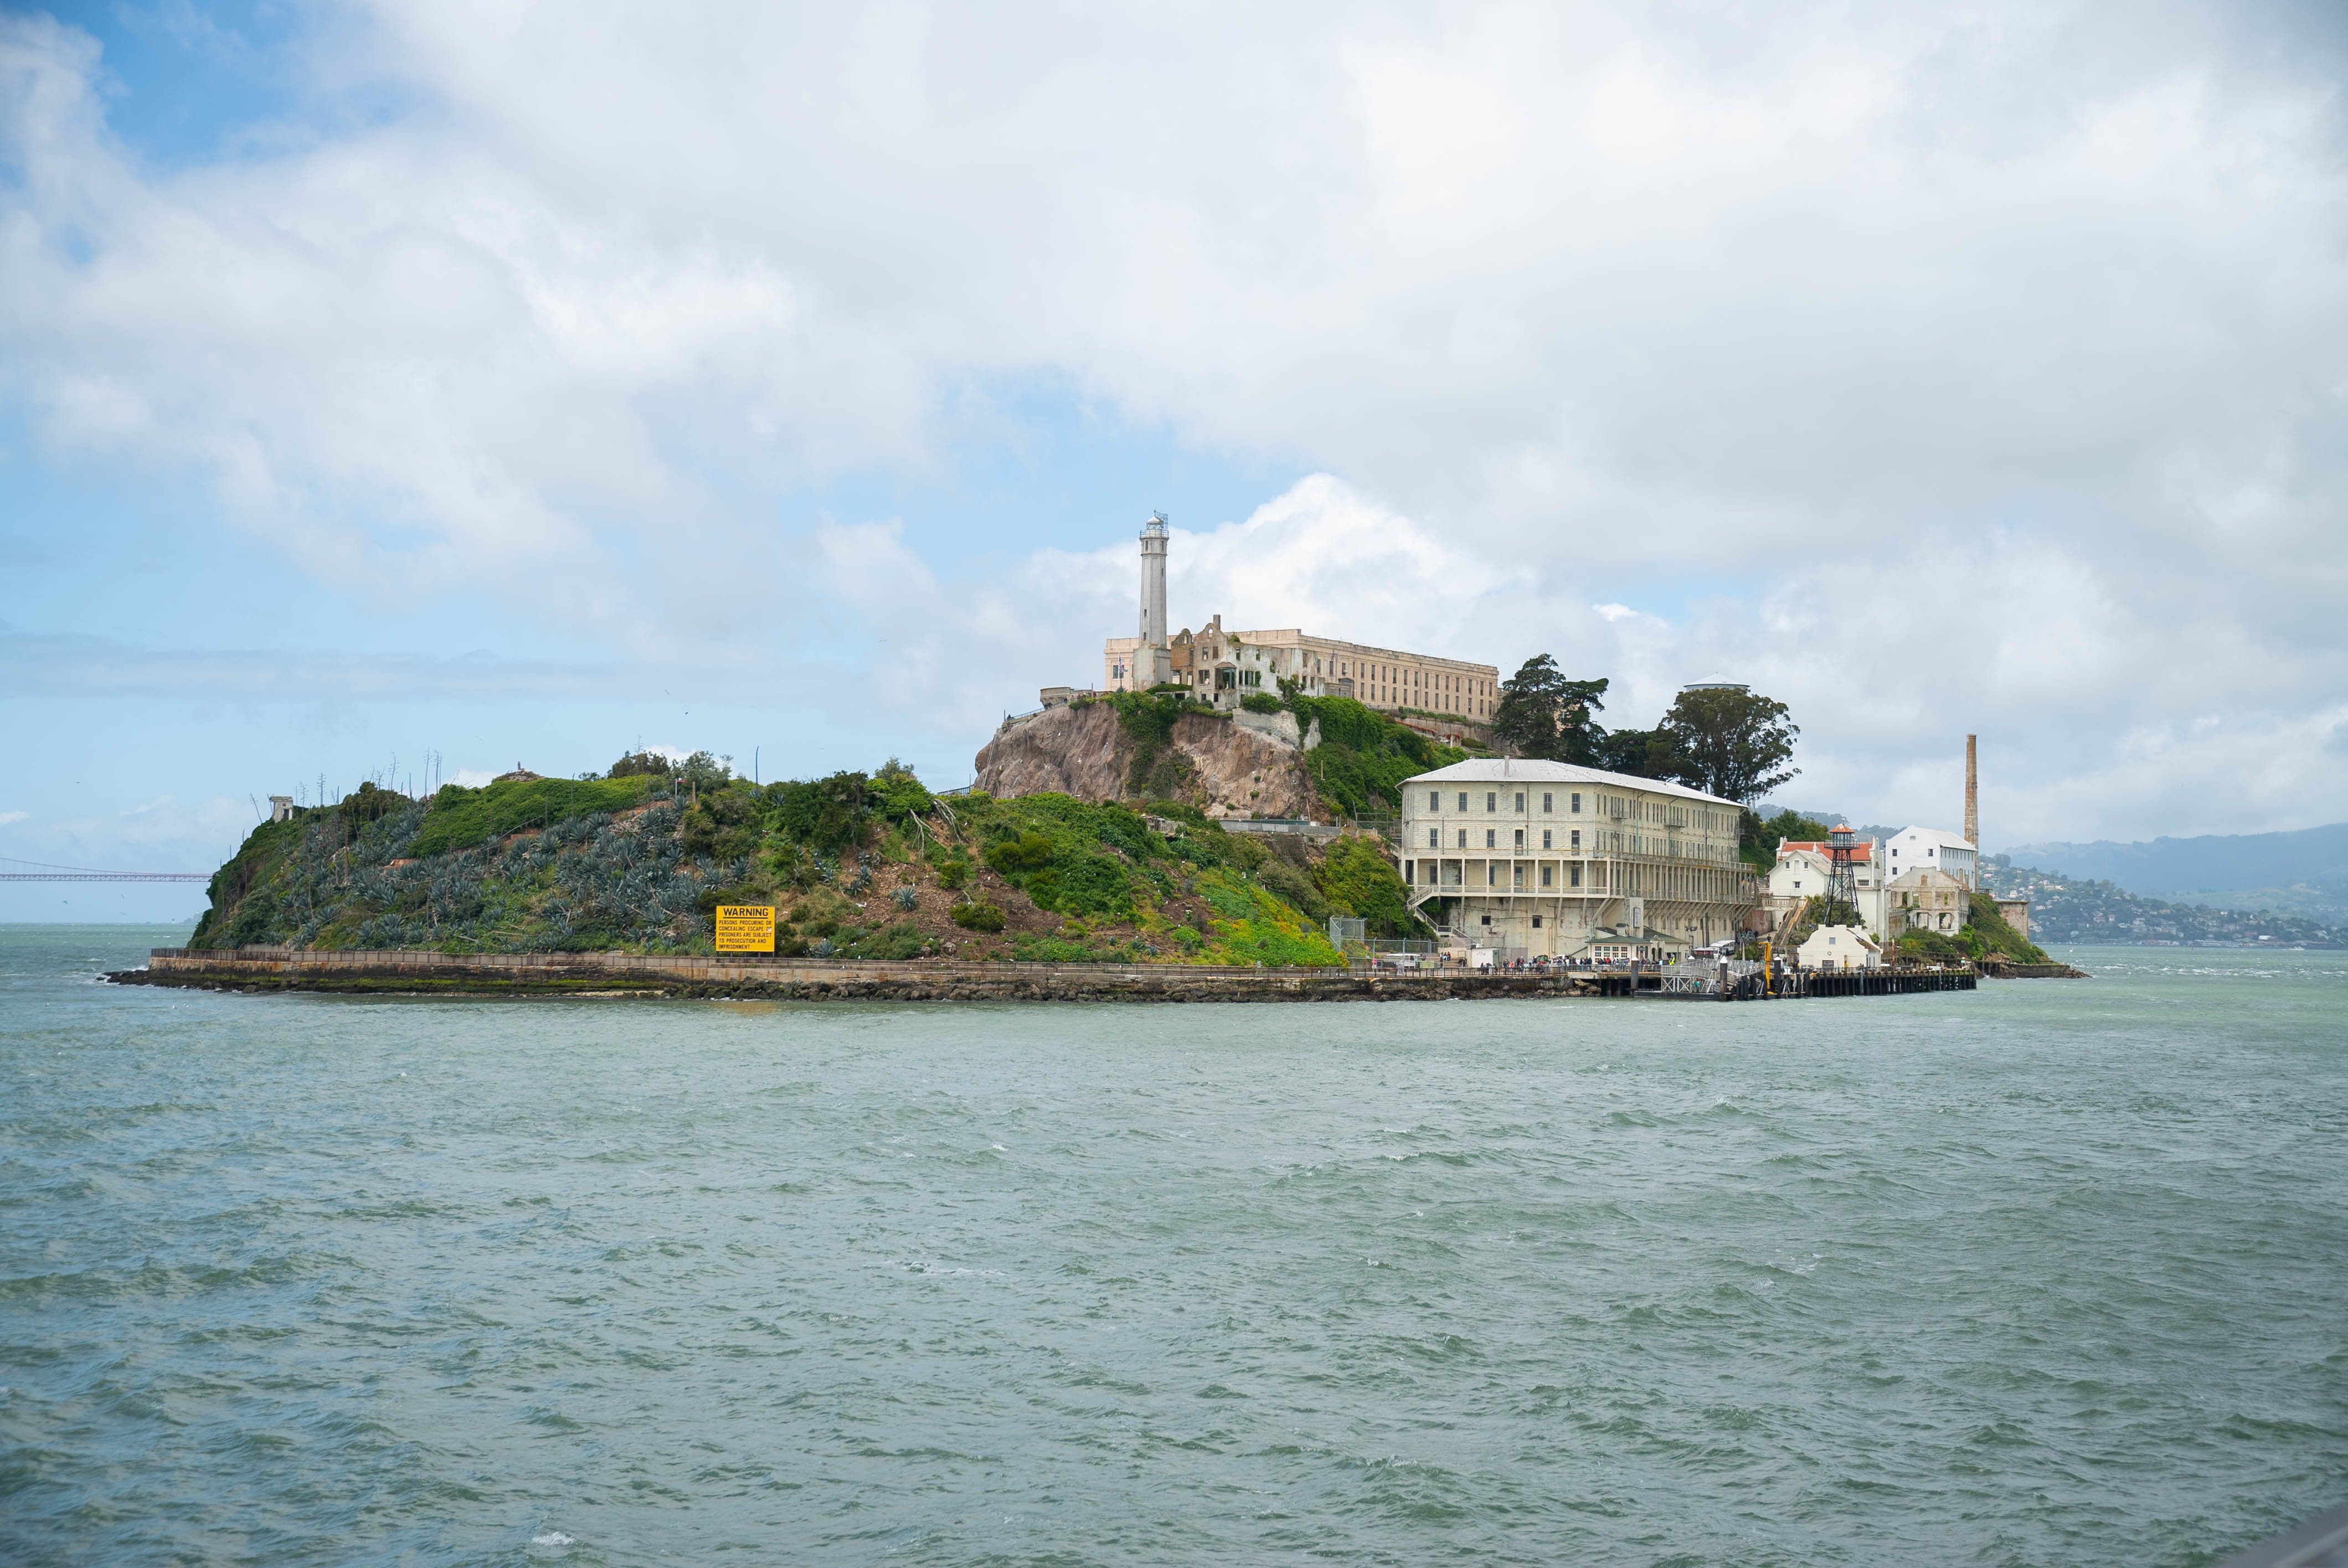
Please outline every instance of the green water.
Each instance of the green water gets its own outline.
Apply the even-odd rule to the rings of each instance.
[[[1737,1005],[1639,1001],[1129,1008],[241,998],[93,984],[176,929],[16,927],[0,929],[0,1551],[7,1563],[2203,1563],[2348,1495],[2348,958],[2333,954],[2075,951],[2097,978],[1923,997]]]

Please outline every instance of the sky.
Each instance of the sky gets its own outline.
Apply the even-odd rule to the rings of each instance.
[[[1868,821],[1956,825],[1965,733],[1982,736],[1984,845],[2295,828],[2348,818],[2348,13],[2327,5],[2107,4],[1180,6],[122,3],[0,10],[0,856],[61,865],[209,872],[274,794],[600,768],[638,745],[715,751],[768,781],[903,759],[942,787],[1041,685],[1095,682],[1101,638],[1133,632],[1140,522],[1169,513],[1173,623],[1285,627],[1498,665],[1550,652],[1570,675],[1611,678],[1606,722],[1651,725],[1684,682],[1729,677],[1787,702],[1802,733],[1787,803]],[[0,920],[191,916],[194,886],[0,883]]]

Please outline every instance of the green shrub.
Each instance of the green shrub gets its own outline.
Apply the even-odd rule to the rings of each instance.
[[[396,792],[380,789],[371,782],[360,784],[357,790],[345,798],[335,809],[350,821],[364,823],[375,821],[414,804],[409,797]]]
[[[268,944],[273,921],[277,912],[277,900],[268,889],[263,888],[252,893],[243,899],[227,930],[224,945],[231,948]]]
[[[495,783],[476,790],[455,784],[445,785],[434,797],[422,827],[408,847],[408,854],[421,857],[474,846],[531,827],[550,827],[579,816],[625,810],[643,802],[648,781],[643,775],[597,781],[544,779]]]
[[[990,901],[973,901],[955,905],[950,910],[950,917],[956,925],[972,931],[986,933],[1000,932],[1005,926],[1005,917],[1001,908]]]
[[[934,796],[904,764],[892,756],[870,780],[871,806],[883,819],[901,823],[906,816],[926,815],[935,807]]]
[[[1328,902],[1312,877],[1303,868],[1276,856],[1267,862],[1259,875],[1264,886],[1316,922],[1325,921],[1331,911]]]
[[[783,782],[767,788],[766,794],[774,825],[788,837],[821,854],[835,855],[865,843],[870,833],[870,782],[860,773],[844,771],[820,780]]]
[[[705,917],[713,917],[719,905],[739,906],[746,905],[756,906],[768,903],[769,899],[763,890],[753,885],[736,884],[724,886],[712,886],[705,888],[695,900],[696,912]],[[778,926],[788,924],[778,917]]]
[[[1261,713],[1274,713],[1283,711],[1286,705],[1280,698],[1268,693],[1254,692],[1241,695],[1240,706],[1247,711]]]
[[[938,867],[937,877],[940,886],[946,891],[957,891],[966,885],[970,873],[971,863],[964,857],[946,858]]]
[[[681,845],[687,854],[731,860],[751,855],[757,845],[758,808],[756,795],[747,784],[707,791],[684,813],[677,828]]]
[[[607,772],[607,778],[614,780],[635,776],[665,778],[675,771],[664,757],[647,750],[623,754]]]
[[[1055,858],[1056,851],[1050,837],[1030,829],[1015,837],[1002,840],[989,846],[985,853],[986,863],[999,874],[1014,880],[1049,866]]]
[[[730,759],[720,759],[705,750],[697,750],[675,768],[678,782],[695,791],[704,792],[724,787],[733,777],[727,763]]]
[[[1298,698],[1289,702],[1302,724],[1320,723],[1322,743],[1305,755],[1305,765],[1319,792],[1350,816],[1398,809],[1403,780],[1465,758],[1465,751],[1440,744],[1351,698]]]
[[[902,960],[922,957],[929,948],[928,938],[916,927],[905,923],[860,934],[839,945],[839,956],[870,959]]]
[[[1169,747],[1173,727],[1184,713],[1202,711],[1181,687],[1160,687],[1146,694],[1120,692],[1110,698],[1123,728],[1136,743],[1127,782],[1128,794],[1152,796],[1171,796],[1179,794],[1196,774],[1188,756]]]
[[[1408,889],[1384,849],[1371,838],[1350,835],[1331,842],[1315,871],[1315,879],[1332,912],[1368,919],[1373,935],[1385,938],[1422,936],[1426,928],[1408,907]]]
[[[1265,890],[1240,880],[1225,871],[1208,871],[1197,878],[1200,894],[1213,911],[1214,939],[1198,955],[1208,962],[1277,966],[1331,967],[1343,961],[1323,933],[1303,920],[1297,911]]]
[[[1953,934],[1918,929],[1900,932],[1894,945],[1899,960],[1913,962],[1977,962],[1992,958],[2015,963],[2044,963],[2051,961],[2044,950],[2022,938],[1998,911],[1994,900],[1985,894],[1971,894],[1966,926]]]

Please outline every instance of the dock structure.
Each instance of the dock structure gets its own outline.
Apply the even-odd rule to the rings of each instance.
[[[154,948],[148,968],[108,975],[118,983],[251,992],[287,991],[452,996],[631,996],[833,1000],[1202,1002],[1570,998],[1627,993],[1628,977],[1582,971],[1365,970],[1344,968],[1269,968],[1160,963],[1045,963],[937,959],[871,960],[736,955],[567,952],[466,955],[412,949],[322,951],[277,946],[227,949]]]
[[[1841,970],[1797,971],[1787,979],[1791,994],[1807,997],[1831,997],[1899,995],[1951,990],[1972,990],[1978,988],[1979,975],[1971,966],[1956,968],[1907,967]]]
[[[783,999],[1167,1001],[1171,1002],[1622,998],[1735,1000],[1899,994],[1976,989],[1979,978],[1970,968],[1782,972],[1765,982],[1759,965],[1747,963],[1643,965],[1601,968],[1399,968],[1370,963],[1320,968],[1244,968],[1179,964],[846,960],[730,955],[599,953],[452,954],[412,949],[322,951],[273,946],[225,949],[155,948],[147,968],[108,975],[117,983],[256,992],[294,991],[425,995],[763,997]]]

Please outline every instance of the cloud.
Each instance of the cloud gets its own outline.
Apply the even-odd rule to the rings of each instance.
[[[828,699],[879,705],[935,730],[984,733],[1010,708],[1025,711],[1042,685],[1097,682],[1098,637],[1086,649],[1088,628],[1109,625],[1107,563],[1044,551],[1030,559],[1009,584],[942,581],[905,542],[901,522],[860,524],[826,523],[813,536],[816,577],[871,629],[873,651],[862,677],[845,679]]]
[[[314,119],[193,165],[152,167],[113,138],[91,41],[37,15],[0,19],[0,395],[57,458],[204,476],[229,515],[355,599],[511,580],[546,614],[688,663],[778,624],[819,699],[976,730],[1043,682],[1091,679],[1098,639],[1132,620],[1129,545],[946,562],[893,520],[846,513],[799,538],[775,518],[827,483],[942,474],[963,446],[1017,435],[1004,388],[1047,381],[1104,420],[1302,480],[1241,519],[1180,535],[1176,619],[1292,624],[1512,662],[1533,651],[1617,677],[1621,712],[1651,719],[1678,679],[1726,671],[1800,701],[1807,798],[1931,795],[1967,729],[2025,764],[2033,833],[2276,825],[2338,813],[2347,515],[2348,213],[2336,27],[2293,7],[1989,3],[1960,8],[1321,8],[1067,15],[1056,8],[705,8],[687,17],[520,5],[485,28],[475,6],[428,3],[328,10],[305,45]],[[119,650],[26,651],[0,653],[63,692],[188,689],[207,676],[263,701],[273,671],[204,654],[184,676]],[[643,677],[618,656],[607,671],[503,661],[471,688],[452,661],[407,667],[429,689],[547,692]],[[836,641],[840,624],[873,628],[877,656]]]
[[[1983,736],[1985,835],[1993,845],[2047,834],[2057,823],[2096,820],[2149,835],[2196,796],[2224,793],[2229,811],[2209,830],[2246,831],[2336,814],[2348,714],[2334,694],[2348,673],[2336,660],[2276,663],[2257,692],[2229,689],[2229,670],[2272,654],[2238,651],[2148,693],[2143,675],[2167,660],[2172,629],[2116,592],[2109,565],[2060,543],[2004,530],[1968,546],[1953,586],[1950,541],[1935,537],[1781,579],[1752,600],[1723,594],[1669,618],[1613,602],[1589,604],[1584,573],[1488,555],[1482,535],[1430,526],[1325,474],[1306,477],[1241,520],[1205,530],[1175,529],[1169,544],[1169,611],[1178,627],[1220,613],[1233,630],[1287,624],[1355,641],[1492,661],[1506,677],[1525,656],[1548,651],[1574,676],[1611,676],[1605,721],[1622,728],[1651,725],[1686,682],[1726,674],[1788,702],[1804,732],[1800,780],[1787,794],[1862,819],[1961,822],[1962,736]],[[1086,586],[1089,605],[1116,608],[1103,635],[1129,635],[1138,557],[1127,543],[1078,557],[1043,551],[1029,572]],[[1098,641],[1077,626],[1063,640],[1072,680],[1092,680]],[[2260,759],[2253,784],[2232,783],[2246,755]]]
[[[27,820],[30,814],[22,810],[0,811],[0,826],[3,826]]]
[[[794,690],[789,673],[765,665],[744,669],[678,659],[655,666],[638,661],[516,659],[474,651],[440,655],[348,655],[261,648],[222,649],[149,646],[92,634],[28,632],[0,628],[0,683],[15,692],[91,700],[162,698],[229,702],[252,705],[433,701],[450,703],[490,703],[655,698],[683,681],[703,682],[743,696],[781,696]]]

